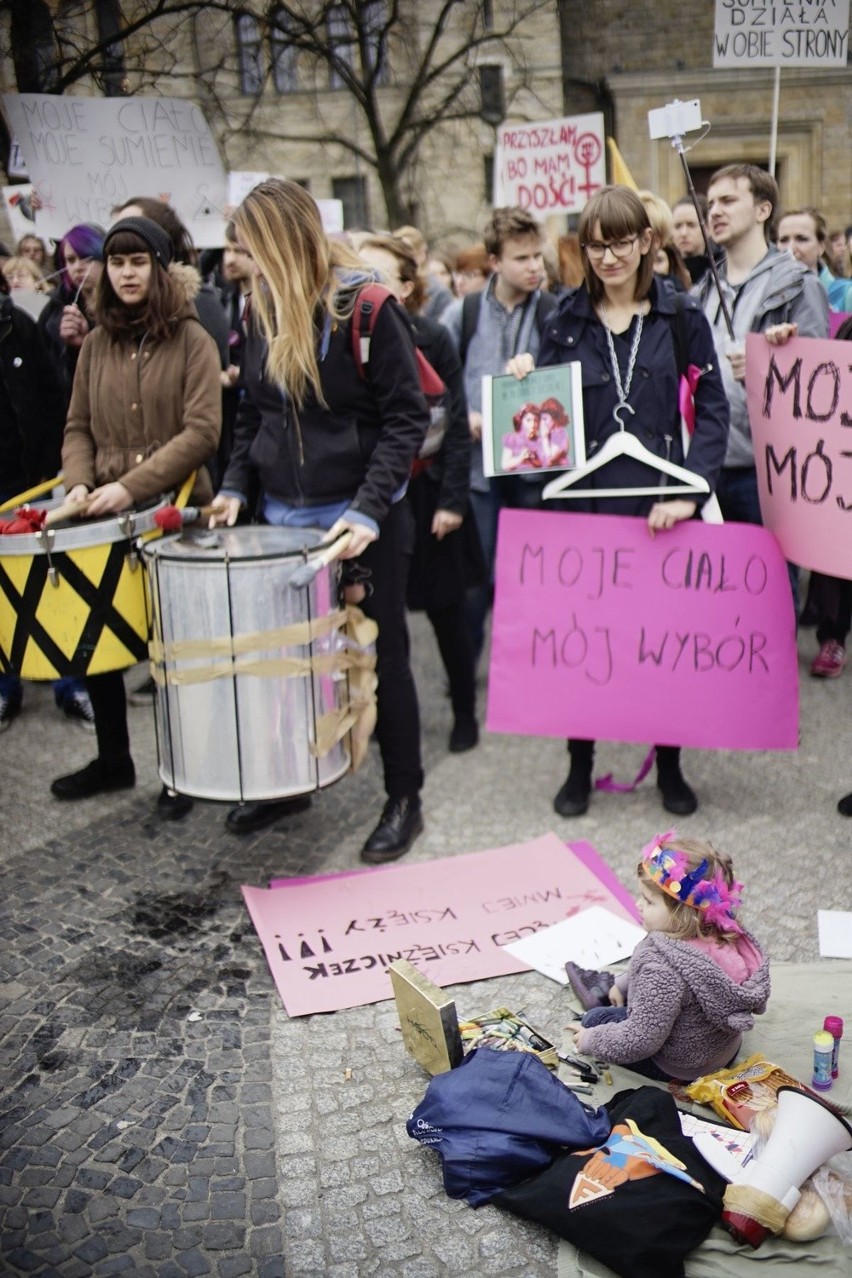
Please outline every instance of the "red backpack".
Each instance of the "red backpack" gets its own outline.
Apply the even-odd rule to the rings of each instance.
[[[418,459],[421,464],[415,463],[415,473],[423,468],[422,463],[430,463],[442,445],[447,430],[447,389],[443,381],[419,348],[415,345],[415,356],[420,386],[430,410],[430,422]],[[359,292],[351,323],[352,346],[355,363],[360,377],[366,379],[365,366],[369,363],[370,344],[378,313],[387,299],[394,295],[381,284],[372,283],[363,287]]]

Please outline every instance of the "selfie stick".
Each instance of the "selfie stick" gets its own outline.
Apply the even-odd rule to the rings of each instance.
[[[716,262],[711,246],[707,229],[700,208],[685,153],[682,133],[673,133],[671,137],[672,146],[676,149],[682,164],[689,194],[696,212],[704,243],[709,266],[716,288],[725,322],[731,342],[736,340],[731,315],[723,292]]]

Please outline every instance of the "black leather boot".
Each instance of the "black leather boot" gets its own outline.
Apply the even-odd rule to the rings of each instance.
[[[398,859],[407,852],[424,827],[419,795],[387,800],[378,824],[365,843],[361,853],[361,860],[369,864],[381,864]]]
[[[305,794],[282,800],[270,801],[247,802],[230,810],[226,817],[225,827],[229,832],[240,835],[247,834],[270,825],[280,818],[291,816],[306,810],[311,806],[311,794]]]
[[[680,766],[680,747],[656,746],[657,784],[662,796],[662,803],[665,810],[676,815],[689,815],[695,812],[698,806],[697,796],[683,777]]]
[[[580,739],[573,739],[568,741],[568,748],[570,759],[570,769],[567,779],[555,797],[553,806],[556,812],[563,817],[572,817],[584,814],[588,810],[592,786],[592,772],[594,753],[594,742]]]
[[[79,771],[56,778],[49,789],[56,798],[67,801],[73,801],[88,798],[104,793],[131,788],[135,785],[135,769],[132,759],[128,756],[109,767],[99,756]]]

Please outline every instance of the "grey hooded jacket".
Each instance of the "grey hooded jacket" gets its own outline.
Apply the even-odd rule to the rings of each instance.
[[[743,1032],[752,1028],[754,1015],[764,1012],[770,992],[769,963],[755,938],[746,932],[743,938],[755,949],[760,965],[741,983],[735,982],[711,956],[685,941],[678,940],[662,932],[651,932],[639,943],[631,959],[626,976],[627,1019],[581,1030],[578,1049],[601,1060],[625,1065],[650,1058],[660,1069],[677,1079],[690,1080],[726,1066],[739,1050]]]
[[[774,325],[785,322],[797,323],[799,336],[821,338],[828,337],[829,311],[827,296],[816,274],[809,271],[790,255],[771,248],[741,285],[734,287],[727,282],[724,260],[719,267],[724,292],[733,323],[736,341],[743,341],[749,332],[762,332]],[[709,320],[713,333],[718,360],[731,410],[731,421],[725,467],[742,468],[755,466],[744,384],[733,379],[727,353],[730,340],[713,277],[709,271],[692,290]]]

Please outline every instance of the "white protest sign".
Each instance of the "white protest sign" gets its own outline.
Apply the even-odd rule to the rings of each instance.
[[[235,208],[241,204],[246,195],[256,186],[268,179],[271,174],[261,171],[230,171],[227,176],[227,204]]]
[[[29,175],[43,203],[36,220],[39,233],[60,239],[74,224],[90,221],[109,226],[113,207],[135,196],[152,196],[172,204],[200,248],[223,244],[226,179],[219,153],[204,115],[196,104],[187,100],[143,97],[101,98],[10,93],[2,98],[9,122],[25,156]]]
[[[17,139],[13,137],[11,142],[7,167],[8,176],[15,178],[28,179],[28,174],[24,157]]]
[[[713,67],[760,66],[812,67],[821,69],[846,65],[849,46],[850,0],[716,0]]]
[[[605,184],[604,120],[601,112],[540,122],[501,126],[498,130],[495,156],[494,205],[518,205],[536,214],[580,212],[591,195]]]
[[[338,199],[319,199],[315,201],[319,209],[324,230],[328,234],[341,233],[344,229],[344,223],[343,202]]]

